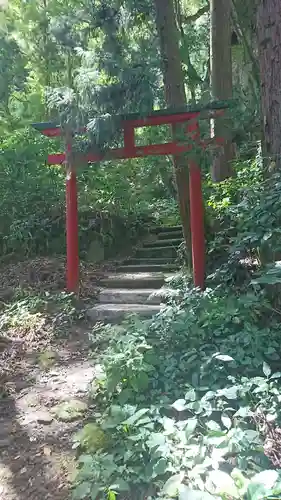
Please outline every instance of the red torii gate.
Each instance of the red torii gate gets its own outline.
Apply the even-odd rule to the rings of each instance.
[[[225,101],[215,101],[203,107],[199,106],[187,107],[181,111],[167,109],[153,112],[145,117],[134,114],[125,115],[120,117],[121,129],[123,129],[124,147],[110,150],[103,154],[96,154],[90,153],[86,155],[87,162],[92,163],[117,159],[125,159],[159,155],[178,155],[182,153],[191,151],[194,143],[204,149],[211,143],[222,145],[225,139],[218,138],[201,141],[198,120],[202,112],[210,112],[202,118],[213,118],[222,114],[225,109],[229,107],[230,103]],[[67,291],[76,292],[79,286],[78,222],[77,193],[77,184],[75,167],[72,163],[72,131],[66,138],[66,149],[65,153],[54,154],[48,155],[48,164],[54,165],[65,163],[67,168],[66,183],[66,230],[67,264],[66,274],[67,278]],[[205,249],[204,226],[204,215],[200,166],[191,158],[189,162],[190,220],[194,285],[203,289],[205,276]],[[155,126],[166,124],[174,125],[187,123],[187,143],[174,141],[165,143],[140,146],[135,146],[135,129],[140,127]],[[54,123],[33,123],[32,127],[49,137],[57,137],[66,134],[61,126]]]

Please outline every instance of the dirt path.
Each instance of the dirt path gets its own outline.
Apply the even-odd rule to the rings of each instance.
[[[86,334],[77,332],[70,340],[61,341],[49,346],[41,354],[33,350],[21,352],[20,346],[15,353],[15,346],[5,350],[3,362],[12,361],[13,373],[5,377],[5,389],[8,393],[0,398],[0,500],[67,500],[71,498],[70,482],[75,470],[74,455],[72,448],[73,433],[81,427],[84,420],[92,410],[87,401],[89,384],[98,375],[100,368],[88,360],[87,339]],[[65,406],[58,406],[63,402]]]

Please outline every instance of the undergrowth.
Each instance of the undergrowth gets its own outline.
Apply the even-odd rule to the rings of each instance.
[[[260,255],[276,255],[281,215],[278,202],[280,185],[277,179],[261,183],[257,166],[255,183],[236,200],[230,193],[224,206],[220,204],[219,217],[228,221],[220,230],[210,246],[210,255],[216,258],[204,292],[194,289],[187,278],[181,276],[169,282],[169,288],[177,288],[177,295],[171,294],[161,312],[149,321],[129,320],[120,326],[96,327],[92,335],[94,349],[99,347],[103,340],[108,346],[102,359],[105,374],[99,382],[99,388],[93,395],[97,408],[92,418],[75,437],[74,445],[78,450],[78,469],[74,493],[76,499],[117,499],[152,500],[161,499],[196,500],[215,497],[225,499],[243,498],[254,500],[279,497],[281,493],[280,403],[281,399],[280,318],[276,288],[281,278],[280,265],[273,260],[262,259]],[[220,243],[224,241],[224,258],[220,261]]]
[[[51,141],[28,129],[22,129],[11,135],[5,135],[0,146],[1,170],[0,205],[1,209],[0,222],[0,263],[4,263],[22,258],[46,255],[64,255],[66,251],[65,242],[65,171],[62,167],[46,165],[47,153],[61,150],[62,145],[58,140]],[[148,222],[173,224],[178,222],[177,202],[171,197],[161,176],[160,167],[151,166],[149,159],[140,159],[136,161],[88,165],[87,168],[80,166],[78,175],[79,245],[80,257],[84,260],[95,262],[114,257],[124,249],[124,241],[126,249],[146,232]]]
[[[73,295],[65,292],[49,293],[51,292],[35,292],[31,290],[26,290],[19,288],[14,290],[13,296],[7,303],[1,302],[0,324],[1,334],[5,337],[10,338],[16,338],[27,341],[30,337],[36,344],[36,339],[40,342],[57,337],[63,336],[67,333],[70,326],[80,320],[84,318],[84,311],[77,308],[76,300]]]

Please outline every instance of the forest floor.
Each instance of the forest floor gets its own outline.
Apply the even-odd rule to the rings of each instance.
[[[92,403],[88,401],[89,386],[98,375],[101,367],[94,360],[89,359],[89,333],[91,329],[80,313],[80,319],[73,319],[76,314],[69,303],[69,298],[63,297],[57,308],[53,307],[58,294],[52,303],[51,296],[59,292],[63,279],[61,262],[39,260],[21,264],[6,266],[1,275],[1,292],[6,298],[0,316],[1,333],[10,340],[0,348],[0,500],[68,500],[71,496],[71,482],[75,473],[75,451],[72,447],[74,434],[93,410]],[[28,292],[24,292],[22,297],[11,299],[13,290],[18,292],[18,286],[25,287]],[[86,284],[90,290],[93,285],[94,268],[87,272],[91,277]],[[35,295],[41,289],[50,290],[45,297]]]

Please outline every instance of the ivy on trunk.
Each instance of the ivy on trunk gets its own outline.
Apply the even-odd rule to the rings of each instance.
[[[261,96],[262,118],[264,137],[264,152],[267,157],[266,167],[270,166],[270,170],[274,167],[279,170],[281,166],[280,153],[281,155],[281,137],[280,133],[281,125],[281,31],[281,7],[280,0],[260,0],[257,12],[257,24],[261,88]]]
[[[231,45],[231,25],[230,21],[231,9],[231,0],[211,0],[210,5],[210,11],[211,21],[210,25],[211,73],[211,92],[214,99],[226,100],[232,97],[232,68]],[[217,182],[222,181],[233,175],[232,161],[234,157],[234,147],[232,143],[230,130],[231,126],[229,119],[214,122],[214,135],[225,137],[225,145],[221,152],[214,158],[212,168],[212,174],[213,180]]]

